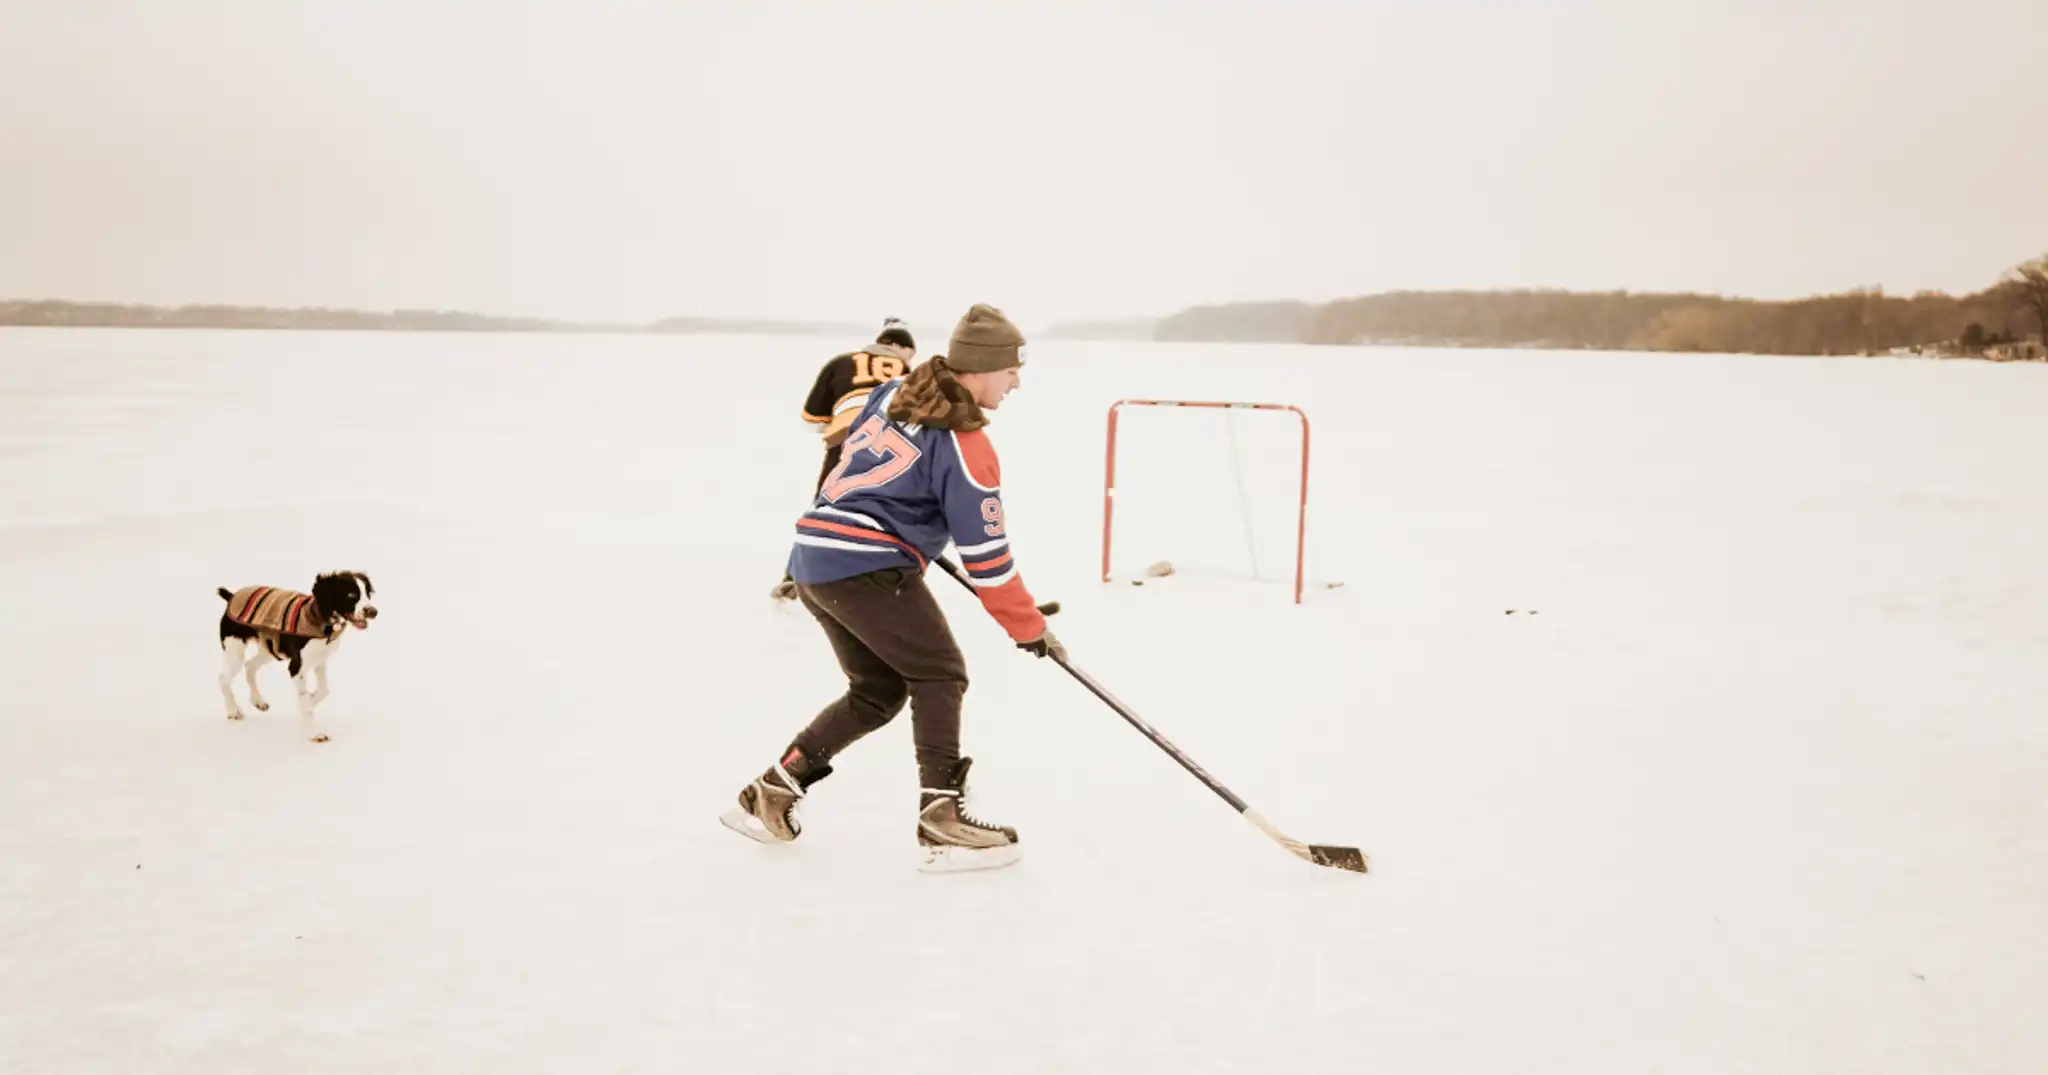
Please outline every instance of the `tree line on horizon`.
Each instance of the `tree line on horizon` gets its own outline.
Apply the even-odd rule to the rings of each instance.
[[[820,331],[863,332],[870,327],[850,323],[783,321],[759,318],[670,317],[647,323],[598,323],[484,314],[456,310],[404,309],[381,311],[345,308],[245,306],[222,304],[195,304],[176,306],[43,299],[39,300],[0,300],[0,326],[59,327],[265,329],[396,331],[454,331],[568,333],[672,333],[717,332],[765,334],[801,334]]]
[[[61,300],[0,300],[0,325],[30,327],[200,328],[539,332],[578,330],[583,326],[537,318],[510,317],[441,310],[411,310],[373,311],[343,308],[242,306],[222,304],[196,304],[176,306]]]
[[[1793,300],[1771,301],[1689,293],[1577,292],[1558,290],[1468,291],[1398,291],[1313,304],[1302,302],[1233,303],[1196,307],[1159,320],[1152,336],[1160,340],[1513,347],[1810,355],[1878,354],[1906,348],[1967,355],[2048,332],[2048,255],[2017,266],[1990,287],[1961,297],[1927,290],[1905,298],[1870,288]]]
[[[1199,305],[1155,321],[1108,322],[1051,328],[1046,337],[1346,345],[1369,344],[1813,355],[1879,354],[1903,349],[1974,356],[2038,335],[2048,340],[2048,254],[2015,267],[1982,291],[1959,296],[1926,290],[1908,297],[1887,295],[1875,287],[1781,302],[1690,293],[1576,292],[1562,290],[1398,291],[1315,304],[1296,300]],[[194,305],[175,307],[60,300],[0,300],[0,326],[325,329],[421,331],[735,333],[865,332],[866,326],[765,319],[669,318],[642,325],[606,325],[439,310],[371,310]]]

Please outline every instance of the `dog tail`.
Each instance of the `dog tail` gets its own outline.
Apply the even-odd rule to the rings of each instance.
[[[217,587],[216,592],[223,601],[232,600],[233,594],[231,591],[223,587]]]

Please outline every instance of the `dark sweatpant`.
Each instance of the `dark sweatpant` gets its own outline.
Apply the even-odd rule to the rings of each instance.
[[[814,763],[824,763],[865,735],[888,724],[909,702],[920,778],[924,788],[943,787],[959,755],[960,708],[968,684],[964,660],[948,624],[921,576],[911,568],[892,568],[813,586],[799,585],[799,598],[823,627],[849,683],[845,694],[822,710],[794,741]]]

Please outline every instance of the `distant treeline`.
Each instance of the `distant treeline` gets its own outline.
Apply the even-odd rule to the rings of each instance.
[[[1581,293],[1554,291],[1474,292],[1398,292],[1335,301],[1323,306],[1259,304],[1200,307],[1160,320],[1153,336],[1159,340],[1385,344],[1478,347],[1525,347],[1768,354],[1863,354],[1973,342],[1981,346],[2025,338],[2033,328],[2031,311],[2008,292],[1995,289],[1961,297],[1926,293],[1906,299],[1863,290],[1780,303],[1689,294]]]
[[[457,311],[403,309],[383,311],[306,307],[289,308],[218,305],[160,306],[54,300],[0,301],[0,326],[438,331],[602,333],[721,333],[806,334],[833,332],[854,336],[875,331],[874,326],[846,323],[781,321],[762,319],[669,318],[645,324],[593,323],[487,315]]]
[[[416,310],[371,311],[309,307],[282,308],[223,305],[189,305],[169,307],[129,304],[39,300],[35,301],[0,301],[0,325],[27,326],[368,330],[545,332],[550,331],[610,331],[606,328],[531,318],[502,317],[454,311]]]
[[[1906,298],[1861,290],[1791,301],[1773,302],[1688,294],[1573,293],[1549,292],[1393,294],[1337,301],[1321,308],[1300,327],[1302,343],[1404,342],[1473,346],[1531,346],[1690,352],[1820,355],[1881,353],[1900,348],[1930,347],[1961,339],[1973,323],[1988,337],[2011,340],[2026,331],[2027,310],[2006,292],[1994,290],[1962,297],[1928,293]]]
[[[1196,307],[1159,320],[1152,335],[1158,340],[1561,348],[1810,355],[1881,353],[1904,349],[1930,349],[1942,353],[2029,352],[2013,345],[2048,327],[2048,258],[2021,265],[1990,288],[1963,297],[1927,291],[1907,298],[1867,288],[1791,301],[1768,301],[1686,293],[1572,292],[1559,290],[1394,292],[1314,304],[1298,302],[1249,302]]]
[[[847,336],[854,343],[870,339],[879,331],[879,323],[871,324],[847,322],[810,322],[755,318],[716,318],[676,317],[659,320],[648,325],[644,331],[663,333],[716,333],[782,335],[812,335],[824,333]]]
[[[1989,288],[1959,297],[1932,291],[1901,298],[1868,288],[1786,302],[1687,293],[1573,292],[1558,290],[1392,292],[1327,302],[1271,301],[1198,306],[1155,321],[1138,319],[1051,326],[1045,338],[1538,348],[1817,355],[1877,354],[1904,350],[2001,358],[2040,358],[2048,352],[2029,339],[2048,334],[2048,256],[2015,267]],[[673,317],[642,324],[599,324],[433,310],[365,310],[194,305],[173,307],[52,300],[0,302],[0,325],[528,332],[831,334],[866,340],[874,325],[761,319]]]
[[[1301,301],[1274,301],[1198,306],[1162,319],[1155,327],[1154,338],[1160,340],[1215,342],[1307,342],[1309,329],[1323,308]]]

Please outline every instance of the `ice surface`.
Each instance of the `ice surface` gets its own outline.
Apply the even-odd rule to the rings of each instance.
[[[2048,368],[1924,361],[1045,342],[994,426],[1019,565],[1077,662],[1295,838],[1363,847],[1370,876],[1315,868],[1283,853],[1053,665],[1024,656],[951,580],[932,578],[972,667],[965,728],[978,814],[1020,828],[1027,857],[1011,870],[934,878],[914,871],[915,776],[907,718],[855,746],[808,802],[799,844],[762,848],[721,828],[715,814],[840,687],[827,648],[800,609],[767,600],[819,458],[795,410],[837,339],[2,330],[0,346],[0,1069],[9,1072],[892,1072],[1699,1072],[2033,1072],[2048,1049],[2038,1005],[2048,984]],[[1294,401],[1313,421],[1309,574],[1346,583],[1292,606],[1284,570],[1253,573],[1238,504],[1289,534],[1291,428],[1236,427],[1247,495],[1225,456],[1130,463],[1117,549],[1125,575],[1164,558],[1185,568],[1141,587],[1099,582],[1104,412],[1124,396]],[[335,657],[320,746],[299,737],[281,667],[265,673],[273,711],[227,723],[215,687],[215,586],[294,585],[337,567],[370,572],[383,616]]]

